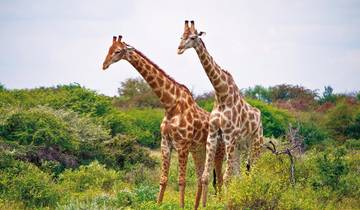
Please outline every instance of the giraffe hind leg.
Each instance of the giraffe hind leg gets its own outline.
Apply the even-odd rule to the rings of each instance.
[[[203,173],[204,169],[204,165],[205,161],[206,153],[205,151],[201,152],[193,152],[192,155],[195,165],[196,173],[197,177],[197,181],[198,187],[196,194],[195,201],[194,209],[198,209],[201,197],[202,192],[202,188],[201,177]]]
[[[251,167],[256,161],[259,157],[260,155],[261,145],[263,144],[264,140],[263,141],[263,136],[259,133],[252,139],[251,143],[251,147],[249,153],[246,167],[248,172],[250,171]]]

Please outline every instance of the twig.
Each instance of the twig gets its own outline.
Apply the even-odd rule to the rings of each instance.
[[[269,143],[272,146],[266,145],[266,148],[270,150],[273,154],[278,155],[286,154],[289,157],[290,161],[290,181],[294,186],[295,182],[295,164],[294,157],[292,153],[292,151],[296,149],[296,148],[300,148],[301,151],[301,145],[302,147],[303,138],[297,133],[300,131],[300,127],[298,124],[297,128],[294,129],[290,123],[289,125],[289,129],[287,137],[288,137],[289,142],[291,145],[291,147],[285,149],[280,151],[278,151],[274,143],[270,140]]]

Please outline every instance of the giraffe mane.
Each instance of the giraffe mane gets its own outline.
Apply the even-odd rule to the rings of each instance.
[[[175,83],[175,84],[180,86],[184,88],[187,93],[191,95],[191,97],[193,97],[192,94],[188,88],[184,85],[180,83],[175,80],[161,69],[157,64],[152,61],[145,55],[140,51],[136,49],[134,49],[136,53],[137,53],[141,56],[148,62],[152,64],[156,69],[159,69],[157,70],[171,81]]]
[[[205,44],[201,38],[199,39],[204,48],[207,49]],[[230,76],[232,76],[229,72],[221,68],[221,70],[225,73]]]

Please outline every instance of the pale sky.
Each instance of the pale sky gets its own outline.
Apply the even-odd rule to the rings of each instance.
[[[219,65],[231,73],[240,88],[245,88],[256,85],[270,86],[284,83],[302,85],[311,89],[322,89],[326,85],[331,85],[336,92],[351,92],[360,89],[360,0],[276,0],[250,1],[238,0],[228,1],[200,0],[163,1],[150,0],[78,1],[36,0],[32,1],[0,0],[0,82],[8,88],[29,88],[77,82],[86,87],[107,95],[116,95],[120,82],[128,78],[141,76],[127,61],[121,61],[113,65],[106,71],[101,71],[101,66],[110,44],[113,35],[123,35],[123,40],[142,52],[176,80],[187,86],[197,94],[213,90],[196,54],[193,49],[187,51],[182,55],[177,55],[176,51],[183,31],[183,23],[185,19],[194,20],[198,29],[207,32],[203,39],[208,49]]]

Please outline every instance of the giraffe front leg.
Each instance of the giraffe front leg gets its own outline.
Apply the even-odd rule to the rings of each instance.
[[[160,188],[157,200],[158,205],[159,204],[161,204],[163,199],[164,193],[167,185],[169,172],[170,164],[171,153],[170,142],[168,138],[165,138],[163,135],[161,142],[161,146],[162,164],[161,173],[160,184]]]
[[[185,193],[186,177],[186,169],[188,157],[189,152],[188,149],[184,149],[186,150],[179,150],[178,154],[179,166],[179,180],[178,185],[179,183],[180,202],[180,208],[184,208],[184,197]]]
[[[235,140],[236,140],[236,137],[231,137],[233,136],[226,134],[228,135],[224,135],[225,143],[225,147],[226,157],[227,163],[223,179],[224,179],[225,184],[227,184],[230,182],[230,178],[234,175],[238,175],[239,171],[239,159],[238,148],[237,148]]]
[[[210,129],[207,140],[206,149],[206,157],[204,170],[202,176],[202,203],[203,207],[206,207],[207,198],[207,194],[209,181],[209,177],[212,167],[216,150],[217,144],[217,140],[218,130],[217,130],[210,125]]]
[[[196,193],[194,209],[198,209],[199,204],[202,192],[202,188],[201,177],[203,173],[204,169],[204,165],[205,161],[206,153],[205,151],[201,151],[197,152],[192,152],[192,156],[195,164],[195,167],[196,171],[198,188]]]
[[[220,193],[221,193],[222,184],[223,184],[222,166],[224,158],[225,152],[225,146],[223,141],[221,138],[221,136],[219,136],[218,139],[218,143],[215,156],[215,174],[217,181],[217,182],[214,187],[215,189],[215,194]],[[215,180],[215,177],[214,178]]]

